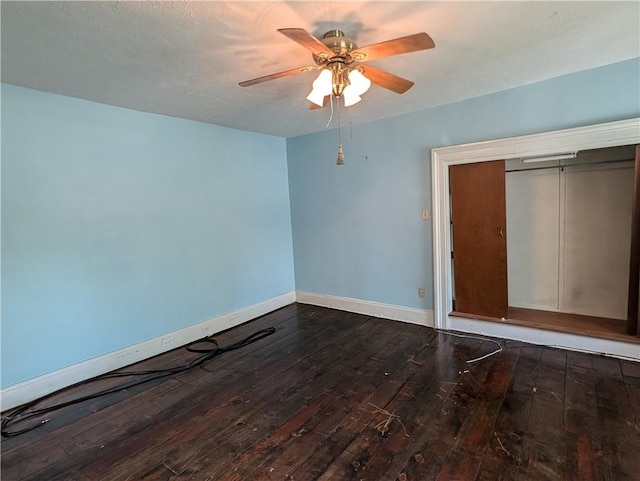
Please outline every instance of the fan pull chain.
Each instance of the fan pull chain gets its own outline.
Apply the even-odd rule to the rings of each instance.
[[[336,101],[338,121],[338,135],[339,143],[337,156],[336,165],[345,165],[345,161],[341,139],[341,124],[340,107],[339,98],[337,98]]]
[[[331,111],[329,119],[327,123],[326,128],[328,128],[333,118],[334,109],[333,106],[333,95],[330,95],[330,105]]]
[[[336,99],[337,116],[338,120],[338,129],[339,145],[341,145],[341,123],[340,108],[339,99]]]
[[[347,109],[348,115],[350,135],[350,140],[353,140],[353,127],[351,111],[351,107],[350,107]]]

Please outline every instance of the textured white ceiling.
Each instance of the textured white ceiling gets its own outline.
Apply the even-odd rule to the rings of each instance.
[[[119,106],[287,137],[323,130],[329,118],[329,109],[309,111],[305,98],[316,75],[312,72],[244,88],[237,86],[240,81],[296,67],[314,64],[308,51],[275,31],[282,27],[302,27],[320,38],[327,29],[340,28],[361,46],[424,31],[432,36],[437,48],[370,62],[374,65],[417,83],[403,96],[374,86],[348,114],[353,123],[365,122],[490,93],[640,56],[640,2],[587,1],[583,2],[325,2],[1,2],[2,81],[13,84]]]

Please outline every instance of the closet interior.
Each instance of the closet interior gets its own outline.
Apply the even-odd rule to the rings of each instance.
[[[506,234],[507,316],[501,316],[500,322],[615,339],[639,340],[627,332],[633,208],[634,198],[635,145],[597,149],[537,159],[512,159],[504,161],[504,179],[506,214]],[[456,250],[456,235],[471,227],[455,225],[456,197],[452,187],[453,250],[452,259],[455,276],[460,275],[455,260],[467,261]],[[483,312],[470,312],[453,307],[458,314],[479,314],[482,318]],[[462,293],[464,288],[460,282],[453,290]],[[478,240],[482,236],[480,228],[476,228]],[[479,201],[487,197],[479,192]]]

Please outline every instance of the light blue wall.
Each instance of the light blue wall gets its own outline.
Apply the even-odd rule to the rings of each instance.
[[[287,146],[296,282],[297,290],[373,301],[414,308],[433,309],[432,223],[421,219],[422,209],[431,209],[431,148],[515,136],[631,118],[640,116],[640,60],[629,61],[561,77],[531,85],[353,127],[353,141],[345,127],[342,135],[346,160],[346,166],[336,167],[337,131],[333,130],[288,139]],[[426,287],[426,299],[417,298],[418,287]]]
[[[107,106],[7,85],[2,85],[2,386],[10,385],[294,290],[293,263],[295,259],[295,289],[425,309],[433,308],[431,221],[421,221],[421,209],[431,209],[430,150],[436,147],[540,132],[640,116],[640,63],[637,59],[498,93],[353,127],[353,141],[345,128],[343,137],[347,166],[335,166],[337,135],[335,130],[285,140],[279,138]],[[417,287],[426,287],[427,298],[417,298]]]
[[[292,291],[294,287],[291,229],[285,139],[118,108],[8,85],[2,85],[2,385],[5,386],[203,321],[209,318]]]

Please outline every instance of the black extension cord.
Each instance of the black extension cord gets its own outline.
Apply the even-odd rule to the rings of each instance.
[[[141,371],[120,371],[108,373],[86,380],[56,391],[25,404],[11,411],[4,416],[0,424],[0,434],[4,437],[13,437],[33,430],[47,423],[49,419],[37,423],[20,430],[9,431],[9,427],[66,407],[133,387],[157,379],[186,371],[199,366],[223,353],[239,349],[275,333],[276,328],[270,327],[256,332],[242,340],[225,347],[220,347],[217,341],[210,336],[198,340],[185,345],[188,352],[201,353],[201,356],[186,364],[179,366],[165,369]],[[33,409],[40,403],[61,393],[80,386],[106,379],[131,376],[147,376],[142,379],[137,379],[128,383],[47,407],[38,409]],[[200,344],[211,344],[213,347],[192,347]]]

